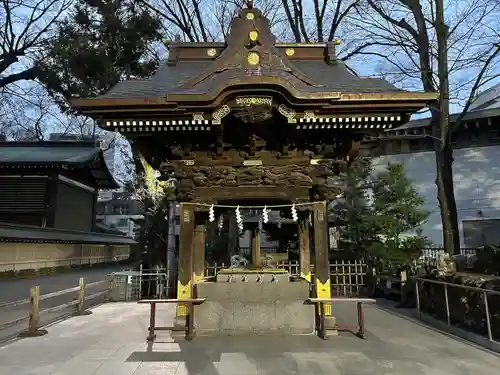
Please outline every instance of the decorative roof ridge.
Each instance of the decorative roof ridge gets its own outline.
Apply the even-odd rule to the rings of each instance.
[[[217,47],[221,48],[226,46],[226,42],[189,42],[169,41],[163,41],[164,44],[168,50],[175,48],[198,48]]]
[[[101,150],[94,140],[55,140],[57,141],[49,140],[39,140],[37,141],[0,141],[0,147],[76,147],[87,147],[90,149]]]
[[[218,57],[205,72],[185,82],[182,88],[192,88],[213,75],[229,70],[240,70],[244,76],[251,75],[254,70],[258,76],[265,70],[284,71],[297,79],[310,86],[317,87],[322,87],[323,85],[316,82],[296,68],[281,51],[276,48],[276,37],[271,33],[269,20],[265,17],[259,9],[255,9],[247,3],[248,8],[240,10],[239,14],[232,20],[229,32],[226,38],[226,47]]]

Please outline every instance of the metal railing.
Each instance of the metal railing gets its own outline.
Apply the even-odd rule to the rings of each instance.
[[[83,278],[79,278],[79,285],[75,287],[40,295],[40,286],[34,286],[30,288],[30,298],[26,299],[2,303],[0,303],[0,312],[4,309],[13,308],[21,306],[28,305],[28,315],[23,316],[0,324],[0,331],[28,321],[28,326],[26,333],[35,335],[35,333],[39,331],[41,326],[46,324],[41,324],[41,315],[57,312],[74,306],[76,311],[71,312],[80,315],[85,314],[85,302],[102,296],[107,300],[110,291],[109,286],[109,280],[104,280],[86,284]],[[40,309],[40,301],[77,292],[77,298],[69,302],[48,308]],[[86,296],[86,289],[101,285],[107,283],[107,289]]]
[[[416,294],[416,306],[419,319],[422,319],[421,299],[422,291],[424,283],[442,285],[444,290],[443,294],[445,305],[446,322],[448,326],[452,326],[451,311],[450,307],[449,290],[451,288],[458,288],[469,291],[478,293],[481,295],[484,308],[484,316],[488,340],[491,342],[499,343],[493,335],[492,328],[491,317],[488,299],[488,295],[500,296],[500,291],[475,287],[464,285],[456,284],[435,280],[425,279],[417,277],[412,277],[416,282],[416,286],[415,290]],[[460,301],[463,303],[467,301]]]

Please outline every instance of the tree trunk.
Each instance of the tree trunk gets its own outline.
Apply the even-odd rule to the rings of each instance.
[[[449,80],[448,57],[448,27],[445,21],[445,15],[444,0],[436,0],[436,18],[435,25],[437,44],[438,76],[439,80],[439,107],[437,111],[434,110],[432,114],[433,120],[433,127],[436,164],[436,183],[438,190],[438,199],[440,204],[440,208],[443,230],[443,243],[445,251],[456,254],[460,254],[460,242],[458,226],[456,203],[454,193],[454,186],[452,165],[453,161],[453,151],[451,143],[451,128],[449,120]]]
[[[454,193],[453,171],[452,167],[453,159],[451,143],[447,142],[446,144],[435,151],[436,163],[436,183],[438,190],[438,198],[440,209],[443,231],[443,243],[445,251],[456,254],[460,254],[460,242],[456,203]]]

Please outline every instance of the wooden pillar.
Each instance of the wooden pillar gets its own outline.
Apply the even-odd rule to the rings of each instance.
[[[255,268],[260,268],[261,266],[260,238],[260,230],[258,226],[254,228],[253,227],[251,234],[251,240],[252,262],[252,267]]]
[[[195,214],[195,224],[194,228],[193,249],[193,283],[196,284],[203,281],[204,277],[205,265],[205,249],[206,229],[205,224],[206,220],[205,213],[199,212]]]
[[[328,231],[327,208],[326,202],[319,202],[314,204],[314,213],[313,215],[315,255],[315,287],[317,298],[331,298],[331,290],[329,266],[329,259],[328,252],[329,248],[328,243]],[[331,304],[325,304],[325,315],[331,316],[332,313]]]
[[[41,225],[47,227],[54,227],[55,225],[57,205],[57,195],[59,183],[58,177],[58,173],[53,173],[48,179],[47,184],[45,200],[45,224],[42,219]],[[92,231],[95,226],[95,204],[94,202],[93,214],[92,227]],[[96,199],[93,200],[96,202]]]
[[[311,281],[310,262],[310,247],[309,232],[308,217],[308,213],[302,213],[302,211],[299,215],[298,227],[299,249],[300,277],[310,282]]]
[[[194,217],[193,206],[182,203],[180,203],[180,234],[179,257],[178,282],[177,291],[177,299],[183,299],[192,298],[193,286],[192,280],[193,274],[193,259],[192,248],[194,233]],[[187,306],[182,304],[177,305],[176,317],[185,317],[187,314]]]

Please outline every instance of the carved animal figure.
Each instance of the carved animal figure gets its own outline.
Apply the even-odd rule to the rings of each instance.
[[[236,255],[231,256],[231,263],[230,268],[246,268],[248,267],[248,263],[247,259],[240,255],[236,254]]]

